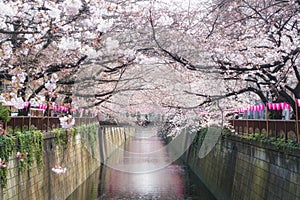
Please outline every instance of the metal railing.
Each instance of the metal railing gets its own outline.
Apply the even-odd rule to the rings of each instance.
[[[4,124],[4,128],[11,128],[13,131],[17,129],[21,129],[22,130],[24,126],[28,127],[33,126],[42,131],[48,132],[52,129],[61,127],[59,118],[57,117],[38,117],[18,116],[14,116],[16,117],[11,117],[10,121]],[[92,123],[93,122],[97,122],[97,118],[85,117],[75,117],[75,125],[79,125]]]
[[[290,139],[291,140],[298,141],[299,143],[299,132],[297,127],[299,127],[300,125],[300,121],[292,120],[271,120],[251,119],[234,119],[229,121],[234,128],[236,133],[241,135],[245,135],[253,133],[261,133],[267,136],[284,138],[286,140]]]

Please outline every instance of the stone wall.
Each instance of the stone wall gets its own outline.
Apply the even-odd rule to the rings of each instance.
[[[189,165],[211,192],[215,195],[217,199],[243,200],[248,199],[268,199],[272,200],[281,199],[300,199],[300,151],[285,152],[279,150],[274,146],[268,145],[253,141],[246,140],[236,136],[220,139],[213,149],[203,158],[199,158],[199,153],[192,147],[186,152],[185,157]]]
[[[30,199],[61,200],[65,199],[97,169],[100,167],[102,161],[106,159],[114,150],[118,146],[125,142],[126,132],[131,130],[130,128],[118,127],[111,127],[105,126],[99,128],[95,139],[94,148],[91,147],[91,143],[88,142],[88,138],[85,142],[82,141],[82,137],[86,137],[85,133],[77,133],[70,141],[69,149],[60,148],[55,142],[55,137],[53,133],[44,134],[44,139],[43,160],[44,164],[43,169],[39,170],[35,164],[31,169],[21,173],[18,169],[18,161],[13,157],[9,162],[9,167],[7,188],[0,188],[0,200],[13,200]],[[52,172],[52,167],[57,164],[67,168],[67,173],[58,175]],[[108,143],[105,141],[111,141]]]

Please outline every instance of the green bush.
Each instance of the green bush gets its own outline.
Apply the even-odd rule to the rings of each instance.
[[[244,136],[240,136],[242,137],[249,140],[252,140],[264,143],[266,144],[270,144],[274,146],[278,149],[280,149],[287,152],[287,151],[291,151],[291,149],[300,149],[300,144],[292,140],[285,140],[284,138],[268,137],[261,133],[255,133]]]
[[[37,163],[37,165],[39,169],[41,169],[43,165],[43,155],[42,157],[43,149],[43,139],[42,132],[33,128],[27,129],[27,131],[24,127],[23,131],[18,130],[15,133],[16,138],[17,142],[17,146],[16,151],[20,153],[19,166],[20,171],[23,172],[27,169],[31,169],[34,162],[35,160]]]
[[[15,137],[10,134],[6,135],[0,135],[0,158],[6,162],[8,165],[9,160],[13,153],[15,146]],[[4,167],[0,167],[0,177],[1,187],[4,188],[7,186],[7,179],[8,167],[2,168]]]
[[[3,107],[2,103],[0,103],[0,121],[4,122],[8,122],[10,119],[10,115],[11,111],[6,107]]]

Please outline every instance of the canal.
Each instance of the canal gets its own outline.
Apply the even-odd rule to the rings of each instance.
[[[193,199],[206,200],[215,199],[213,196],[190,169],[179,159],[172,162],[168,156],[168,152],[165,150],[163,141],[157,136],[155,128],[140,128],[135,134],[128,137],[127,141],[122,148],[117,149],[113,155],[75,191],[66,199],[71,200],[120,199],[126,200],[129,199],[148,199],[175,200],[185,199],[189,200]]]

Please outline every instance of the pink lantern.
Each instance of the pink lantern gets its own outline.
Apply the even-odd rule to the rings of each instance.
[[[253,111],[258,111],[257,108],[257,106],[253,106]]]
[[[276,110],[280,110],[280,103],[276,103]]]
[[[65,106],[63,111],[65,112],[68,112],[68,108],[66,107]]]
[[[286,102],[285,104],[285,102],[281,102],[280,104],[280,108],[283,110],[285,107]]]
[[[272,110],[273,106],[272,107],[272,103],[268,103],[268,109],[271,110]]]
[[[260,110],[264,110],[265,109],[265,105],[264,104],[260,104]]]
[[[263,110],[262,106],[260,105],[262,104],[258,105],[258,109],[259,111]]]
[[[252,105],[251,105],[249,110],[252,111],[254,110],[254,106]]]
[[[296,101],[299,108],[300,106],[300,99],[296,99]]]
[[[24,103],[26,104],[25,105],[24,108],[28,108],[30,104],[28,101]]]
[[[286,109],[290,109],[290,105],[288,104],[286,104]]]
[[[259,105],[255,106],[257,107],[257,111],[261,111],[261,106]]]
[[[272,110],[276,110],[276,103],[272,103]]]

